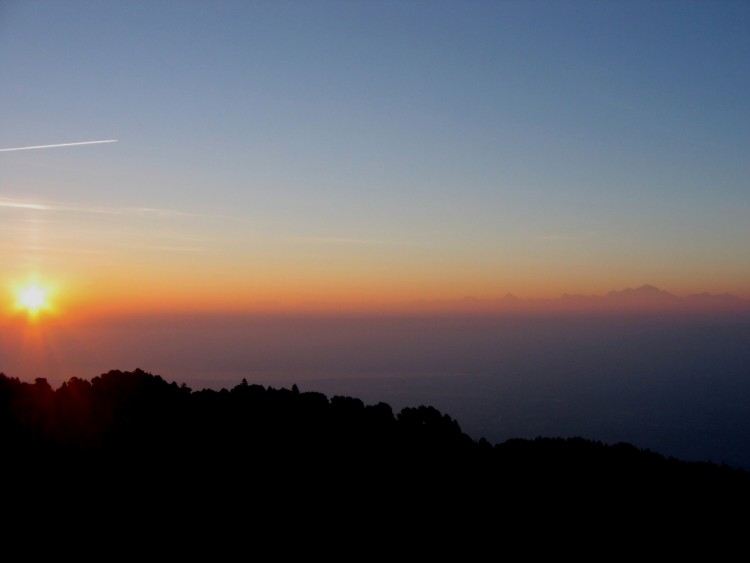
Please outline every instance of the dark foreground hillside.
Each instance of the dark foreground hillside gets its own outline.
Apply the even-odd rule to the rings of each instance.
[[[750,477],[746,472],[715,464],[682,462],[624,444],[607,445],[579,438],[561,439],[512,440],[494,445],[467,437],[455,420],[431,407],[406,408],[395,414],[387,404],[367,405],[355,398],[250,385],[244,381],[232,389],[195,391],[138,370],[131,372],[112,371],[89,381],[73,378],[54,391],[43,378],[31,384],[0,375],[0,437],[5,461],[2,466],[5,504],[48,514],[75,505],[104,518],[137,512],[139,518],[194,518],[214,520],[232,514],[272,517],[287,525],[295,519],[318,525],[333,513],[340,523],[386,521],[440,522],[475,530],[508,522],[537,529],[587,522],[600,524],[626,518],[640,526],[676,519],[694,524],[729,519],[743,521],[750,496]]]

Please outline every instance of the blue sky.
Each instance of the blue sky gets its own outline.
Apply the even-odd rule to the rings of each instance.
[[[47,220],[46,239],[106,254],[116,263],[164,277],[168,263],[176,276],[207,265],[240,282],[310,279],[321,286],[340,274],[339,291],[353,294],[367,279],[367,299],[377,294],[419,297],[419,288],[439,278],[429,297],[497,296],[509,292],[531,296],[596,292],[649,283],[678,291],[731,291],[749,297],[750,179],[750,5],[740,2],[153,2],[5,1],[0,7],[0,148],[97,139],[120,139],[119,144],[1,154],[0,197],[90,210]],[[25,245],[18,208],[0,207],[6,227],[6,257],[19,276],[35,250]],[[158,221],[132,214],[145,208],[180,212]],[[149,254],[124,249],[130,233],[138,233]],[[122,210],[115,222],[97,211]],[[318,299],[317,291],[297,291],[303,298]],[[43,269],[46,258],[34,255],[34,267]],[[191,259],[174,250],[196,250]],[[208,283],[195,291],[218,291]]]

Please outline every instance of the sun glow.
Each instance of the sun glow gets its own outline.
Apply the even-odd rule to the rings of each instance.
[[[42,311],[49,308],[48,296],[48,292],[43,288],[38,285],[29,285],[22,288],[18,291],[17,304],[18,308],[26,312],[31,316],[36,316]]]

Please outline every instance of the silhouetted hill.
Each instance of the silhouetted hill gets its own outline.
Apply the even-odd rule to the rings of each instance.
[[[162,510],[171,512],[188,503],[203,510],[222,510],[231,505],[254,507],[320,503],[364,517],[372,503],[391,507],[407,503],[413,516],[474,521],[485,507],[525,517],[541,512],[562,519],[570,508],[611,516],[627,510],[656,511],[663,515],[697,518],[719,514],[750,499],[750,476],[744,471],[708,463],[686,463],[626,444],[609,445],[580,438],[542,438],[493,444],[469,438],[452,418],[429,406],[408,407],[395,414],[388,404],[366,405],[357,398],[299,391],[297,387],[276,389],[243,382],[231,389],[194,391],[140,370],[129,372],[112,371],[88,381],[73,377],[54,391],[43,378],[29,384],[0,374],[0,437],[4,452],[3,476],[8,503],[44,502],[57,507],[81,502],[104,513],[136,502],[151,503],[158,499]]]

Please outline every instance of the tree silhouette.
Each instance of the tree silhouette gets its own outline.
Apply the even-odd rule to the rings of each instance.
[[[54,390],[43,377],[29,384],[0,374],[0,435],[5,462],[1,468],[8,502],[46,502],[53,498],[65,503],[88,502],[104,511],[109,505],[155,502],[176,506],[190,502],[207,510],[224,510],[227,506],[268,507],[280,504],[335,507],[343,513],[362,514],[369,502],[387,508],[407,503],[413,516],[435,522],[435,515],[468,515],[480,505],[497,512],[531,519],[543,506],[548,517],[563,518],[567,507],[575,506],[591,514],[612,515],[625,510],[653,510],[662,517],[690,517],[705,523],[705,514],[729,514],[726,507],[742,507],[750,498],[750,476],[744,471],[708,463],[686,463],[626,444],[609,445],[578,438],[513,439],[494,445],[484,440],[475,441],[461,431],[458,421],[430,406],[406,407],[396,414],[388,404],[367,405],[358,398],[263,386],[243,381],[232,389],[195,391],[139,369],[130,372],[110,371],[89,381],[73,377]]]

